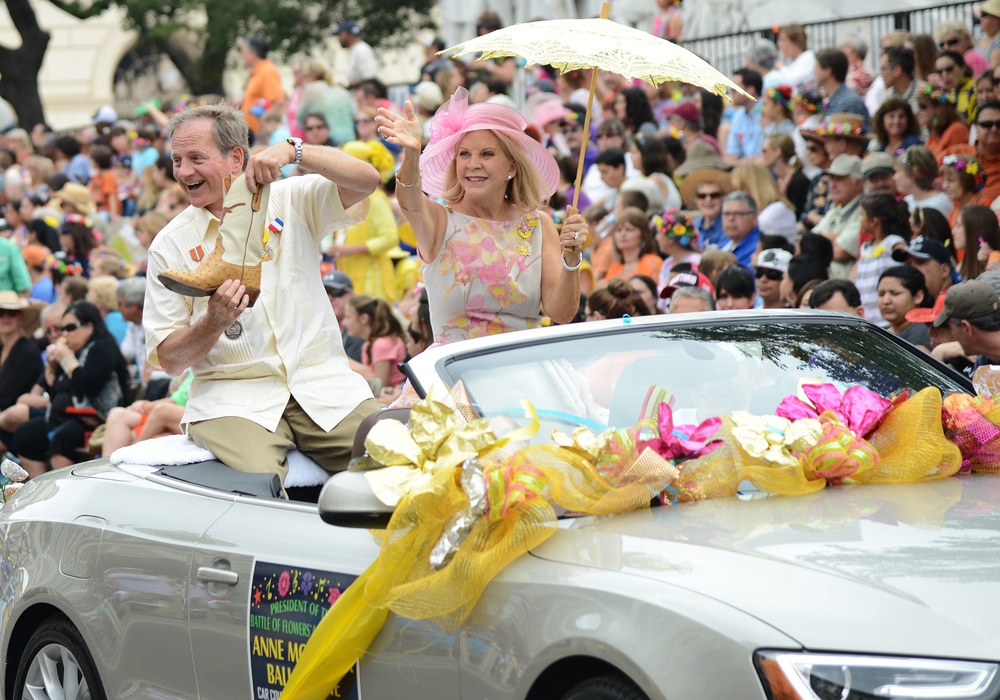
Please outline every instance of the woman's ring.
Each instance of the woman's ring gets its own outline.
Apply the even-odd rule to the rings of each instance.
[[[574,237],[573,235],[574,240],[578,240],[579,238],[579,232],[574,232]]]

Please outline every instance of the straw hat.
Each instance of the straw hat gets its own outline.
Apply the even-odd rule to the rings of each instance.
[[[684,177],[697,170],[704,168],[713,168],[721,170],[729,170],[733,167],[725,161],[715,147],[708,141],[700,138],[694,140],[688,147],[685,162],[674,170],[674,175]]]
[[[420,158],[424,192],[433,197],[439,197],[444,193],[446,175],[455,155],[455,148],[465,133],[478,130],[491,130],[511,138],[537,170],[543,183],[543,191],[538,193],[541,198],[549,197],[558,187],[560,176],[558,167],[552,155],[537,141],[523,131],[528,125],[525,119],[517,110],[501,105],[487,102],[468,105],[468,91],[464,88],[459,88],[447,103],[440,108],[433,118],[430,128],[431,140]]]
[[[729,172],[713,167],[703,167],[687,175],[681,183],[679,191],[685,206],[691,209],[697,209],[697,201],[696,196],[697,188],[703,184],[710,183],[718,185],[722,189],[723,195],[729,194],[733,189]]]
[[[30,335],[39,327],[41,313],[45,306],[44,303],[32,301],[32,302],[22,298],[14,291],[0,291],[0,309],[18,311],[22,313],[23,323],[23,329],[26,334]]]
[[[63,187],[52,195],[51,200],[63,203],[69,203],[79,211],[84,214],[89,214],[94,213],[96,209],[87,186],[73,182],[67,182]]]
[[[823,142],[829,138],[842,138],[867,142],[873,137],[868,129],[862,116],[851,113],[835,113],[826,116],[818,127],[812,130],[804,130],[800,132],[805,139]]]

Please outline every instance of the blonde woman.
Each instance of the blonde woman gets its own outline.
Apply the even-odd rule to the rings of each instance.
[[[297,112],[297,118],[300,126],[305,130],[307,116],[316,113],[322,114],[329,129],[330,135],[338,145],[355,139],[355,125],[354,121],[357,109],[354,99],[346,89],[335,84],[332,70],[320,59],[312,59],[302,67],[302,78],[303,88]]]
[[[801,217],[809,192],[810,180],[802,171],[803,166],[796,153],[796,147],[793,138],[785,133],[775,133],[765,137],[761,158],[762,164],[770,170],[779,192],[794,207],[797,218]]]
[[[770,170],[762,164],[756,163],[745,163],[734,168],[732,175],[733,189],[747,192],[757,204],[758,218],[764,220],[788,219],[789,215],[794,221],[795,215],[795,208],[781,193]],[[788,210],[783,212],[777,210]]]

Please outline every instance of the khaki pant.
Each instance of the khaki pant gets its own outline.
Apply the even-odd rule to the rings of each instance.
[[[373,399],[366,399],[329,432],[323,431],[298,404],[294,398],[290,399],[274,433],[252,421],[237,417],[227,417],[195,422],[188,427],[188,433],[195,443],[213,453],[218,460],[239,471],[249,472],[278,473],[283,483],[288,472],[287,453],[297,448],[325,469],[334,472],[343,471],[349,463],[356,432],[363,418],[382,409]]]

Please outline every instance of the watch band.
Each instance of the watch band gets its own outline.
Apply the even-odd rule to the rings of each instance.
[[[287,139],[287,143],[291,144],[295,150],[295,155],[291,165],[298,165],[301,163],[303,155],[303,142],[301,138],[295,137],[291,137]]]

